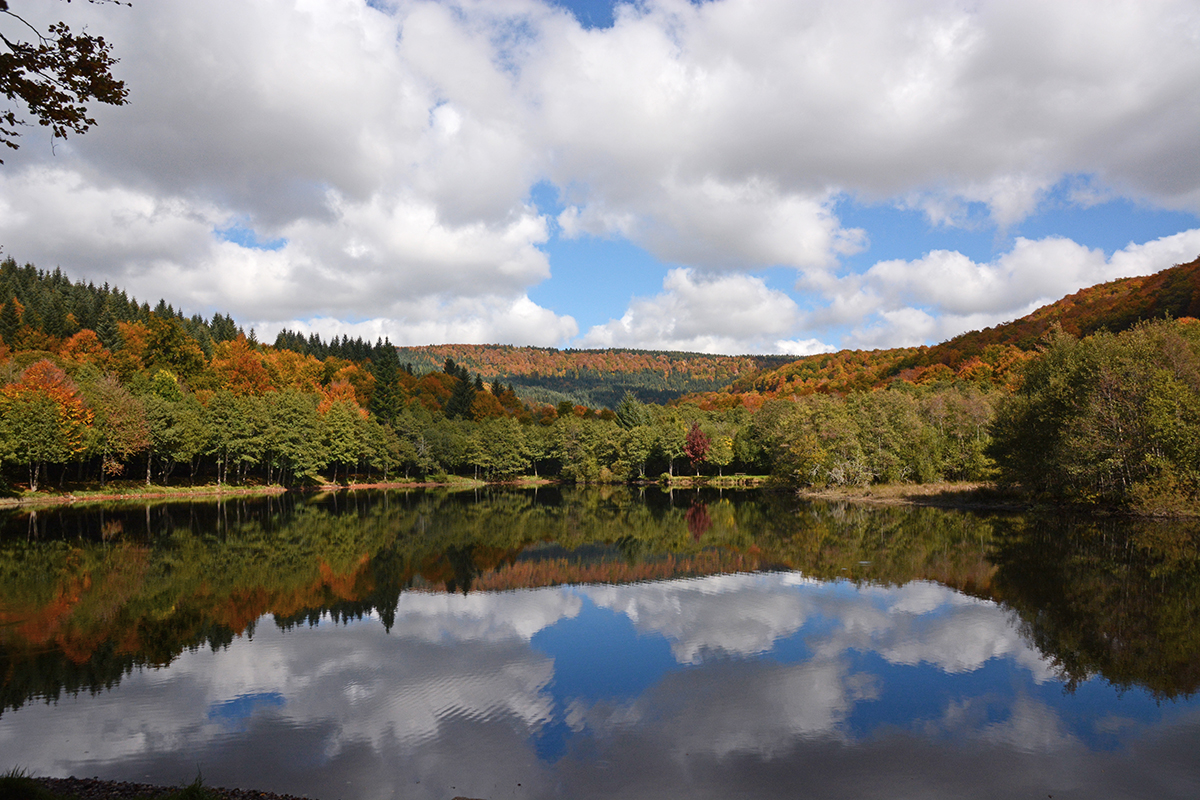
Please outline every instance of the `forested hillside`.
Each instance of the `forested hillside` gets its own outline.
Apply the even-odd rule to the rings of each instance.
[[[686,393],[710,391],[722,388],[744,375],[778,367],[790,361],[792,357],[763,355],[727,356],[680,352],[618,349],[579,350],[499,345],[433,345],[399,348],[399,359],[420,371],[437,370],[449,358],[489,381],[499,380],[510,384],[521,397],[540,402],[556,404],[565,400],[577,405],[615,408],[627,391],[643,402],[666,403]]]
[[[1146,320],[1200,316],[1200,259],[1150,275],[1117,280],[1086,288],[1017,320],[982,330],[965,333],[935,346],[867,351],[847,351],[803,357],[776,369],[743,376],[718,393],[698,394],[687,399],[703,407],[726,407],[738,403],[756,409],[764,398],[798,396],[819,392],[845,393],[880,387],[897,380],[926,385],[951,379],[1014,386],[1023,365],[1054,326],[1080,338],[1105,329],[1115,334]]]

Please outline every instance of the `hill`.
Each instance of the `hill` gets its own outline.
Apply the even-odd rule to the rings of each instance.
[[[593,408],[615,408],[627,390],[644,402],[665,403],[687,393],[714,391],[727,386],[742,376],[780,367],[792,360],[790,356],[726,356],[695,353],[620,349],[580,350],[494,345],[432,345],[397,348],[399,360],[418,374],[442,369],[447,358],[488,382],[497,381],[511,384],[518,395],[530,400],[555,404],[564,400]]]
[[[682,399],[709,409],[741,404],[755,409],[765,398],[818,393],[843,393],[871,389],[897,379],[919,384],[953,380],[1007,384],[1015,380],[1017,367],[1031,356],[1049,330],[1056,324],[1080,337],[1105,329],[1115,333],[1131,328],[1140,321],[1163,318],[1200,317],[1200,258],[1151,275],[1120,279],[1089,287],[1014,321],[960,335],[935,346],[866,351],[849,350],[800,358],[775,369],[743,375],[719,392],[695,393]]]

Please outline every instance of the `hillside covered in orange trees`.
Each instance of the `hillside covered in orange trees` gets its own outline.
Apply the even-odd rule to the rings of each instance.
[[[1017,368],[1033,354],[1052,327],[1058,324],[1065,332],[1082,337],[1105,329],[1114,333],[1129,329],[1142,320],[1200,317],[1200,258],[1151,275],[1116,280],[1089,287],[1014,321],[960,335],[936,346],[865,351],[846,351],[802,357],[778,368],[743,374],[721,391],[692,393],[681,400],[707,408],[745,406],[756,409],[765,399],[821,393],[841,394],[877,388],[897,379],[921,385],[953,380],[1011,386],[1017,378]]]
[[[792,357],[764,355],[730,356],[677,352],[618,349],[579,350],[499,345],[433,345],[397,348],[399,360],[418,374],[440,370],[448,358],[489,382],[497,380],[510,384],[522,398],[555,404],[566,399],[579,406],[615,408],[627,390],[644,402],[664,403],[686,393],[716,390],[727,386],[741,376],[779,367],[790,361]]]

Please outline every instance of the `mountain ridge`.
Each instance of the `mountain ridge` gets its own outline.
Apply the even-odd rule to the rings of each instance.
[[[1018,378],[1018,368],[1036,352],[1039,344],[1055,325],[1080,338],[1106,329],[1114,334],[1151,319],[1200,317],[1200,257],[1149,275],[1116,279],[1087,287],[1037,309],[1021,318],[979,330],[969,331],[932,346],[869,350],[848,350],[802,357],[778,368],[742,377],[717,392],[691,393],[680,400],[711,408],[742,404],[754,409],[766,398],[817,393],[845,393],[879,388],[895,380],[924,384],[952,380],[1013,386]]]
[[[447,358],[487,381],[508,382],[522,398],[555,404],[566,400],[580,406],[615,408],[627,390],[641,401],[663,403],[692,392],[714,391],[726,387],[743,374],[782,366],[791,360],[792,356],[770,355],[731,356],[673,351],[639,350],[626,348],[570,349],[494,344],[441,344],[396,348],[400,362],[411,366],[414,373],[442,369]]]

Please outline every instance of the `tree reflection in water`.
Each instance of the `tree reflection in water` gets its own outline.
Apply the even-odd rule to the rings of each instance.
[[[222,502],[100,507],[11,514],[0,541],[0,701],[3,710],[19,708],[30,700],[111,688],[135,667],[165,665],[189,648],[224,648],[268,613],[282,630],[328,618],[343,622],[376,614],[390,632],[402,592],[473,592],[583,583],[614,584],[768,569],[796,570],[811,578],[898,587],[913,580],[934,581],[972,596],[1002,602],[1017,613],[1023,634],[1056,664],[1069,688],[1098,673],[1119,687],[1144,686],[1163,699],[1193,694],[1200,674],[1200,632],[1193,624],[1197,604],[1198,524],[1118,521],[1087,522],[975,514],[924,508],[870,508],[841,504],[802,504],[780,495],[695,493],[686,505],[658,493],[606,488],[597,490],[501,491],[465,496],[436,492],[357,493],[351,496],[279,497]]]
[[[995,596],[1018,613],[1023,634],[1056,666],[1070,691],[1095,674],[1122,688],[1143,687],[1163,699],[1195,694],[1200,685],[1200,628],[1195,623],[1200,597],[1200,521],[1029,519],[1012,519],[996,537],[997,545],[991,556],[997,567],[994,583]]]

